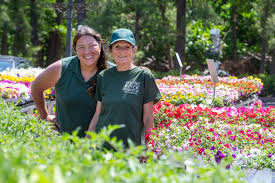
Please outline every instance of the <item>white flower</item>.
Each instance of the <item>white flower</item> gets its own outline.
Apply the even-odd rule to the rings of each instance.
[[[255,149],[251,149],[250,153],[252,154],[259,155],[261,154],[261,150],[259,149],[253,148]]]

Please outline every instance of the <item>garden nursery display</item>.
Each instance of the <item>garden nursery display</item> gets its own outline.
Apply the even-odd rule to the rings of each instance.
[[[123,149],[122,143],[109,138],[107,134],[119,126],[114,126],[104,130],[100,134],[91,133],[91,139],[79,138],[74,134],[58,135],[45,121],[39,120],[35,115],[29,115],[18,112],[19,107],[15,105],[22,101],[31,101],[30,85],[37,75],[42,72],[42,69],[33,68],[29,69],[18,69],[0,72],[0,91],[1,95],[0,104],[1,111],[0,124],[0,175],[0,182],[122,182],[246,182],[250,180],[248,174],[249,170],[264,171],[271,173],[275,168],[275,149],[274,145],[275,137],[275,107],[264,107],[260,99],[248,106],[236,107],[235,104],[252,96],[258,96],[264,87],[262,81],[251,76],[242,78],[232,77],[219,77],[219,83],[216,83],[215,99],[213,102],[214,84],[209,76],[188,75],[164,77],[156,80],[162,95],[162,99],[154,105],[154,128],[145,136],[146,146],[135,147],[131,145],[129,149]],[[106,140],[113,144],[118,151],[114,152],[101,150],[102,145]],[[54,87],[44,92],[46,100],[55,100]],[[272,175],[262,180],[272,179]]]

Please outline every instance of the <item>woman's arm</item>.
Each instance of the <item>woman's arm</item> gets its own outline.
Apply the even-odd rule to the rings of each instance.
[[[52,64],[46,68],[43,72],[39,74],[36,78],[31,84],[31,94],[35,104],[38,112],[41,119],[44,119],[48,121],[52,121],[53,120],[51,116],[49,116],[46,106],[45,101],[43,94],[43,92],[51,87],[55,86],[59,79],[61,75],[61,73],[62,65],[61,60]]]
[[[88,131],[93,131],[94,133],[97,124],[99,115],[101,111],[102,105],[103,104],[99,101],[97,101],[96,111],[91,121],[89,126]],[[89,137],[88,135],[85,137]]]
[[[151,128],[153,128],[154,124],[153,126],[153,118],[154,120],[153,113],[153,101],[149,102],[143,105],[143,121],[144,123],[145,133],[148,133],[148,129]]]

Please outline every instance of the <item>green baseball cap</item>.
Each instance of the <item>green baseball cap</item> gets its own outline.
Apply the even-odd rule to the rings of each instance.
[[[131,30],[123,28],[119,28],[121,29],[117,29],[112,33],[109,45],[110,46],[114,43],[118,41],[126,41],[133,45],[134,46],[136,46],[135,38]]]

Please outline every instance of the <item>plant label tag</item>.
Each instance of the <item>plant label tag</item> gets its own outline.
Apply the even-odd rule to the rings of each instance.
[[[216,68],[214,64],[214,60],[212,59],[207,59],[208,70],[209,70],[212,82],[218,83],[219,82],[217,73]]]
[[[181,60],[178,53],[176,52],[175,52],[177,59],[178,62],[181,69],[183,66]]]

